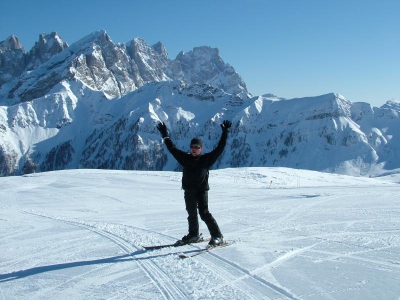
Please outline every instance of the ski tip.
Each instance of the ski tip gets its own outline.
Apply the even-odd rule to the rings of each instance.
[[[231,245],[231,243],[225,242],[221,243],[223,244],[217,245],[207,245],[206,248],[207,250],[211,250],[217,248],[225,247]]]
[[[179,258],[185,259],[183,258],[187,258],[190,256],[185,255],[187,254],[181,253],[179,254]]]

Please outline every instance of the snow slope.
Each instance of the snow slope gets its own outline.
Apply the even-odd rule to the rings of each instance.
[[[197,245],[143,252],[141,246],[173,242],[187,232],[186,215],[180,183],[180,173],[171,172],[83,170],[58,171],[21,176],[0,178],[0,299],[266,299],[400,299],[400,227],[399,172],[378,178],[363,178],[283,168],[240,168],[210,171],[210,208],[231,246],[185,260],[178,258],[178,252],[194,253],[205,245]],[[204,235],[209,236],[202,222],[201,229]]]

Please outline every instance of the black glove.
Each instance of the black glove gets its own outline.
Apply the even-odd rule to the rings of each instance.
[[[224,133],[228,133],[230,130],[232,123],[230,121],[226,120],[225,119],[221,125],[222,130]]]
[[[157,129],[160,131],[162,138],[168,137],[168,131],[166,126],[164,122],[159,122],[157,125]]]

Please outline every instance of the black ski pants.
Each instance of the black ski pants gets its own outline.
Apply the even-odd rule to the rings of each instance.
[[[219,227],[216,221],[212,215],[209,211],[208,206],[208,191],[185,191],[184,195],[185,199],[186,209],[188,213],[188,217],[189,235],[195,235],[199,234],[198,212],[201,219],[205,222],[212,237],[222,237]]]

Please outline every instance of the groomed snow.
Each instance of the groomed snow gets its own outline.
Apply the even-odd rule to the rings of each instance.
[[[224,299],[305,299],[309,300],[334,299],[393,299],[400,300],[400,174],[377,178],[353,177],[282,168],[243,168],[210,171],[210,209],[217,220],[225,237],[233,245],[188,259],[180,259],[177,254],[197,252],[204,244],[144,252],[140,246],[173,242],[187,233],[186,214],[180,182],[181,173],[167,172],[115,171],[97,170],[70,170],[0,178],[0,299]],[[201,231],[208,238],[206,226],[201,221]]]

